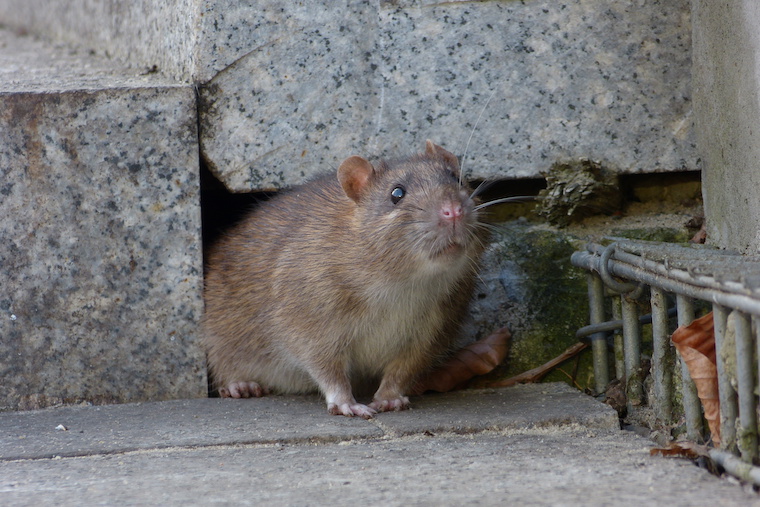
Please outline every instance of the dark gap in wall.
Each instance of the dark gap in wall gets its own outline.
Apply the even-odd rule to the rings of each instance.
[[[482,193],[482,201],[486,202],[493,199],[516,196],[535,196],[546,187],[546,181],[542,178],[535,178],[533,179],[497,180],[487,186],[489,187]],[[471,185],[474,189],[482,182],[478,180],[472,182]]]
[[[497,180],[488,184],[487,189],[480,194],[480,201],[485,203],[502,198],[520,196],[536,196],[547,186],[544,178],[534,178],[531,179]],[[484,208],[486,222],[502,222],[523,217],[534,217],[534,211],[537,205],[537,201],[526,201],[528,202],[508,203],[495,205]],[[472,181],[471,187],[476,188],[482,181]]]
[[[670,202],[676,204],[690,203],[702,200],[701,177],[701,171],[677,171],[679,172],[632,174],[620,175],[620,186],[626,203],[635,202],[646,202],[653,201]]]
[[[239,221],[246,214],[255,208],[258,202],[269,198],[274,194],[261,192],[247,193],[232,193],[215,176],[203,161],[200,168],[200,181],[202,232],[203,251],[205,261],[208,250],[224,231]]]

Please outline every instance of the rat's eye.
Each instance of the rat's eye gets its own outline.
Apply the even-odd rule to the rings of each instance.
[[[405,196],[406,192],[404,188],[400,186],[397,186],[392,190],[391,195],[391,200],[393,204],[396,204]]]

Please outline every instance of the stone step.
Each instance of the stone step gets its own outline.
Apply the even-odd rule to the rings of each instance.
[[[428,137],[466,159],[463,164],[470,178],[539,178],[555,161],[587,157],[621,173],[699,170],[691,116],[691,44],[690,1],[648,2],[610,1],[601,8],[597,0],[509,2],[425,2],[418,0],[383,2],[313,0],[308,2],[178,0],[92,3],[82,0],[62,3],[45,0],[6,0],[0,7],[0,22],[121,58],[136,68],[154,68],[172,78],[201,84],[200,132],[203,155],[218,178],[233,192],[280,188],[333,169],[348,155],[389,156],[419,151]]]
[[[81,401],[120,402],[205,396],[206,388],[204,357],[199,346],[197,326],[202,310],[202,281],[196,108],[194,88],[151,73],[140,74],[97,56],[47,44],[8,30],[0,30],[0,249],[0,376],[3,380],[0,410],[37,407]]]

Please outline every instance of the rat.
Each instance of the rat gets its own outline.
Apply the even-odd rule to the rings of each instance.
[[[247,398],[273,393],[294,394],[321,391],[330,414],[371,418],[378,412],[408,409],[408,395],[415,381],[451,351],[467,313],[488,231],[476,208],[476,198],[461,178],[457,156],[428,140],[424,152],[408,157],[371,163],[361,156],[351,156],[341,163],[336,174],[326,175],[293,188],[262,203],[221,238],[208,254],[203,332],[212,386],[222,397]],[[369,386],[376,390],[369,405],[357,403],[354,393]]]

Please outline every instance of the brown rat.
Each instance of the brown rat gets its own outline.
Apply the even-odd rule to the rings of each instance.
[[[283,193],[262,204],[216,244],[209,256],[205,295],[204,336],[211,377],[222,396],[241,397],[260,396],[268,392],[295,393],[322,391],[330,413],[369,418],[378,411],[406,409],[410,403],[406,395],[416,379],[451,349],[471,299],[486,233],[468,189],[461,183],[457,157],[428,140],[425,152],[408,158],[372,164],[357,155],[344,160],[335,175],[320,178]],[[370,406],[357,403],[352,388],[380,382]]]

